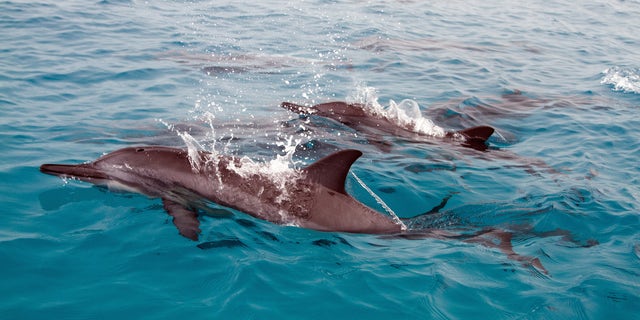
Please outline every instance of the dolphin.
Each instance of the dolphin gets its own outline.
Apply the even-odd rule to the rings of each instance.
[[[374,114],[367,110],[368,106],[361,104],[336,101],[309,106],[300,105],[288,102],[282,102],[281,107],[305,116],[314,115],[335,120],[359,132],[364,133],[370,144],[385,152],[390,152],[391,144],[384,140],[383,136],[388,135],[399,137],[411,142],[429,143],[442,141],[449,143],[453,147],[461,146],[463,148],[448,148],[465,153],[469,150],[471,155],[491,160],[496,159],[516,162],[515,167],[521,167],[531,174],[538,174],[538,167],[549,173],[559,173],[540,159],[522,157],[506,149],[492,148],[488,146],[487,141],[496,130],[491,126],[476,126],[457,131],[446,131],[443,138],[438,138],[415,132],[387,119],[384,115]],[[469,108],[474,109],[473,114],[463,117],[459,115],[456,119],[463,123],[469,119],[483,119],[477,112],[482,112],[499,114],[508,110],[518,110],[508,105],[500,108],[496,111],[491,111],[491,105]],[[435,118],[441,118],[444,122],[447,118],[442,115],[449,109],[437,105],[429,110]],[[503,96],[514,103],[518,101],[528,101],[526,97],[522,98],[521,93],[517,91],[512,94]],[[457,111],[452,114],[459,114]],[[433,113],[434,108],[437,112]]]
[[[244,212],[257,218],[284,225],[293,225],[323,231],[334,231],[354,233],[389,234],[400,232],[403,227],[401,223],[368,207],[355,199],[345,191],[345,180],[351,165],[363,154],[357,150],[344,150],[336,152],[298,171],[292,171],[291,176],[277,178],[268,174],[242,168],[249,165],[234,157],[213,154],[202,151],[190,157],[188,150],[158,146],[125,147],[105,155],[92,162],[74,165],[64,164],[43,164],[39,169],[44,173],[88,182],[111,189],[135,192],[162,199],[164,209],[173,217],[173,221],[181,234],[189,239],[198,240],[199,228],[198,209],[205,209],[208,201]]]
[[[391,121],[385,116],[371,113],[367,111],[365,105],[357,103],[350,103],[339,101],[334,101],[310,106],[306,106],[288,102],[282,102],[281,107],[299,114],[306,115],[315,115],[335,120],[357,131],[367,133],[370,137],[369,142],[376,146],[384,151],[388,151],[391,147],[382,139],[382,135],[389,134],[414,141],[425,141],[426,135],[413,131],[408,127],[403,127]],[[478,126],[456,131],[446,131],[442,140],[459,143],[462,146],[481,151],[487,150],[486,140],[494,133],[494,128],[487,126]]]
[[[198,212],[206,212],[210,202],[241,211],[257,218],[283,225],[292,225],[322,231],[375,234],[388,238],[421,239],[427,238],[453,239],[499,249],[510,259],[532,267],[543,273],[548,273],[538,258],[520,255],[514,252],[511,242],[512,232],[493,228],[485,228],[476,232],[455,233],[450,231],[421,227],[427,219],[445,206],[451,195],[445,198],[440,204],[429,211],[411,218],[393,219],[366,206],[348,194],[344,188],[346,177],[352,165],[362,154],[359,150],[350,149],[338,151],[323,158],[302,169],[285,173],[271,174],[240,158],[199,151],[192,153],[188,150],[161,146],[125,147],[107,154],[92,162],[77,164],[44,164],[40,166],[40,172],[69,179],[75,179],[116,190],[141,193],[150,197],[161,198],[164,208],[173,218],[173,222],[182,236],[197,242],[200,234]],[[557,231],[541,236],[553,236],[560,235],[568,238],[570,233]]]

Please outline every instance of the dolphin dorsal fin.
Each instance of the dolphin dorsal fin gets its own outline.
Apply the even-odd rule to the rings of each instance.
[[[491,127],[487,126],[479,126],[470,128],[458,131],[458,133],[462,134],[466,138],[471,139],[475,139],[479,140],[483,142],[487,140],[494,133],[495,129]]]
[[[330,189],[340,193],[347,194],[344,187],[346,178],[351,166],[362,154],[360,151],[352,149],[348,149],[346,150],[341,150],[323,158],[303,169],[306,174],[307,179],[314,181]]]

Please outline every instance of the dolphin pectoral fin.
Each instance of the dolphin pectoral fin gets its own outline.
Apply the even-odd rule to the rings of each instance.
[[[197,218],[197,213],[193,210],[188,209],[180,204],[164,198],[162,200],[164,209],[166,210],[168,214],[172,216],[174,225],[177,227],[180,234],[185,237],[192,240],[197,241],[200,232],[199,225],[199,221]]]

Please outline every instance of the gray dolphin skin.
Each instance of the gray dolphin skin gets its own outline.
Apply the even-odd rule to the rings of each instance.
[[[76,179],[118,190],[135,192],[162,199],[165,210],[173,217],[173,221],[182,235],[193,240],[198,240],[199,224],[197,217],[198,210],[207,206],[205,200],[219,204],[277,224],[292,225],[323,231],[334,231],[356,233],[385,234],[399,233],[402,229],[401,224],[361,203],[346,193],[344,183],[350,167],[363,153],[356,150],[342,150],[323,158],[301,170],[292,178],[279,182],[271,176],[251,170],[242,170],[243,163],[237,158],[202,152],[190,158],[187,150],[156,146],[124,148],[107,154],[92,162],[74,165],[60,164],[43,164],[39,169],[44,173],[62,177]]]
[[[281,107],[293,112],[304,115],[314,115],[332,119],[341,123],[358,131],[367,133],[370,137],[369,142],[378,147],[384,151],[388,151],[389,147],[386,142],[382,138],[382,136],[388,134],[416,141],[425,141],[426,136],[401,127],[393,123],[383,116],[373,115],[366,111],[366,106],[358,103],[350,103],[339,101],[334,101],[310,106],[306,106],[288,102],[282,102]],[[495,132],[494,128],[487,126],[478,126],[456,131],[450,131],[445,133],[444,141],[458,142],[461,146],[482,151],[487,149],[486,140]],[[458,135],[462,136],[463,140],[455,139]]]

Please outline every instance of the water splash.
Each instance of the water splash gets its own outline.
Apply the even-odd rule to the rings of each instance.
[[[294,140],[292,136],[285,141],[276,142],[276,145],[282,147],[284,152],[282,155],[278,154],[274,159],[264,162],[256,162],[245,156],[240,159],[240,166],[233,167],[232,169],[242,176],[246,176],[257,173],[274,178],[275,179],[280,180],[281,177],[286,176],[297,171],[291,167],[295,162],[293,159],[293,155],[300,140]]]
[[[378,102],[378,97],[375,88],[364,85],[357,85],[355,93],[351,96],[347,97],[347,101],[351,103],[358,103],[365,106],[365,111],[375,116],[384,118],[390,122],[395,124],[400,127],[412,132],[431,136],[441,138],[445,137],[446,133],[443,127],[438,126],[430,119],[423,116],[417,102],[410,99],[406,99],[397,104],[394,100],[389,99],[389,105],[385,107]]]
[[[600,84],[605,84],[613,86],[613,91],[618,91],[630,93],[640,93],[640,68],[625,68],[617,66],[614,66],[603,71],[602,74],[604,74]]]
[[[180,138],[184,141],[187,147],[189,161],[194,172],[199,172],[201,169],[201,163],[200,159],[199,152],[202,148],[200,144],[195,138],[185,131],[178,131],[177,133]]]
[[[404,223],[392,209],[372,190],[354,173],[356,172],[351,171],[352,176],[355,178],[359,185],[369,193],[379,205],[383,207],[383,208],[391,217],[396,224],[400,225],[402,231],[407,230],[407,226]]]
[[[169,130],[176,133],[184,142],[187,148],[190,163],[193,171],[198,173],[201,169],[201,160],[199,152],[204,149],[200,142],[187,132],[178,130],[175,126],[161,119],[157,119],[157,121],[163,124]],[[211,153],[215,155],[215,150]]]
[[[297,164],[293,157],[297,147],[302,140],[279,132],[275,146],[282,150],[280,154],[276,154],[275,158],[267,161],[255,161],[247,156],[236,158],[236,161],[226,161],[226,168],[246,179],[260,178],[271,182],[281,192],[275,200],[281,202],[289,198],[287,191],[291,183],[295,183],[302,176],[300,170],[294,169]],[[204,166],[216,166],[220,163],[221,155],[226,154],[233,139],[228,139],[223,147],[219,146],[220,142],[216,137],[215,122],[216,117],[212,112],[202,111],[194,118],[205,123],[209,128],[204,139],[199,140],[188,132],[179,130],[173,125],[161,119],[156,120],[182,139],[187,148],[190,163],[194,172],[200,172]],[[203,157],[202,151],[208,152],[207,156]],[[221,186],[222,184],[221,177],[218,177]],[[221,148],[221,153],[217,150]]]
[[[291,185],[296,183],[299,179],[303,177],[301,170],[295,169],[292,165],[296,163],[293,159],[293,155],[300,140],[294,140],[291,136],[283,142],[277,142],[278,146],[283,147],[284,154],[275,156],[277,158],[264,162],[257,162],[245,156],[240,158],[238,162],[230,161],[226,168],[233,171],[242,177],[248,179],[252,179],[258,176],[262,179],[270,181],[280,192],[275,199],[278,204],[291,198],[288,192]]]

